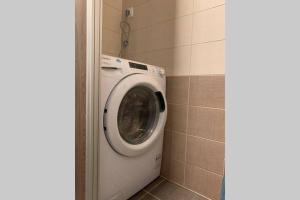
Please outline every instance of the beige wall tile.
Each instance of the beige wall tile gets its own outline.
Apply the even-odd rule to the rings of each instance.
[[[173,19],[179,17],[185,16],[193,13],[193,0],[163,0],[165,1],[159,0],[152,0],[150,4],[152,5],[149,7],[151,10],[155,10],[155,14],[152,13],[152,20],[153,18],[152,24],[154,24],[167,20]]]
[[[148,64],[149,63],[148,60],[148,53],[142,53],[140,54],[136,54],[135,59],[133,60],[140,62]]]
[[[199,11],[204,10],[215,7],[221,5],[225,4],[225,0],[194,0],[194,11]]]
[[[167,20],[175,19],[175,18],[187,15],[192,14],[193,10],[193,0],[163,0],[165,1],[157,0],[152,0],[145,3],[138,4],[138,6],[133,6],[134,8],[134,17],[132,17],[128,18],[132,25],[132,29],[135,30],[140,29],[144,27],[148,27]],[[134,5],[134,3],[132,4],[127,4],[130,5]],[[129,7],[131,6],[127,6],[125,7]]]
[[[188,15],[193,13],[193,0],[163,0],[165,1],[157,0],[126,0],[123,4],[123,8],[134,7],[134,17],[129,18],[130,21],[133,22],[133,29],[140,29],[141,27],[150,26],[159,23],[163,21],[172,19],[183,16]],[[145,15],[143,14],[148,13]]]
[[[147,0],[123,0],[123,8],[132,7],[134,7],[142,5],[146,3],[148,3],[151,1]]]
[[[175,17],[178,17],[188,15],[193,13],[193,6],[194,8],[193,2],[194,4],[193,0],[170,0],[176,5],[172,6],[175,8]]]
[[[178,161],[173,160],[171,161],[170,170],[169,178],[172,182],[173,181],[182,185],[184,184],[184,180],[185,166],[182,162],[178,162]]]
[[[177,47],[171,50],[170,65],[168,66],[167,75],[168,76],[182,76],[189,75],[190,73],[190,63],[191,51],[191,46],[180,46],[182,47]]]
[[[148,60],[149,64],[150,64],[161,67],[167,70],[171,65],[173,54],[171,49],[161,49],[163,50],[159,50],[153,51],[148,53]]]
[[[151,19],[152,20],[151,25],[159,23],[163,21],[164,21],[176,18],[175,17],[175,13],[174,0],[151,0],[149,4],[149,8],[152,12]],[[153,12],[154,11],[156,12]]]
[[[186,144],[186,135],[175,133],[177,132],[173,132],[172,134],[171,155],[172,160],[174,160],[179,161],[184,163],[185,161],[185,156],[186,148],[185,150]]]
[[[129,41],[129,45],[127,51],[128,54],[137,54],[144,53],[148,50],[149,46],[149,38],[150,36],[149,29],[143,29],[136,31],[132,31],[130,35]]]
[[[216,142],[209,140],[188,136],[187,143],[187,163],[193,165],[195,165],[202,168],[221,175],[223,174],[224,166],[224,147],[224,143]]]
[[[191,44],[192,21],[192,16],[190,15],[191,16],[186,16],[178,18],[174,20],[166,21],[162,23],[157,24],[151,27],[149,41],[151,41],[149,44],[149,49],[147,50],[157,50],[161,49],[174,47],[178,46],[187,45]]]
[[[121,22],[122,8],[122,0],[105,0],[103,6],[103,53],[109,55],[114,56],[118,56],[120,49],[120,42],[121,32],[119,26],[120,20]]]
[[[137,54],[135,53],[131,54],[125,53],[124,55],[123,53],[123,58],[130,60],[131,60],[147,64],[149,64],[148,58],[148,54],[146,53],[141,53]]]
[[[193,44],[206,42],[210,41],[221,40],[225,38],[225,6],[221,6],[201,12],[195,13],[194,16],[193,39]]]
[[[222,176],[217,175],[213,173],[211,173],[195,166],[187,165],[186,168],[185,175],[186,173],[185,183],[186,187],[190,188],[195,191],[213,200],[219,200],[220,198],[221,185],[222,181]]]
[[[123,53],[123,58],[125,59],[132,60],[136,60],[136,54],[134,53],[130,53],[126,51]]]
[[[188,104],[195,106],[213,107],[216,108],[224,108],[225,94],[225,81],[224,76],[192,76],[190,79],[190,90],[189,95],[190,103]]]
[[[166,89],[167,93],[167,99],[168,103],[180,104],[187,105],[188,103],[188,99],[189,81],[189,76],[180,76],[178,77],[167,77],[167,85]]]
[[[174,25],[172,22],[174,21],[168,21],[166,22],[160,23],[153,26],[152,25],[150,29],[149,27],[149,38],[148,38],[150,42],[149,41],[149,46],[148,50],[150,51],[163,49],[165,48],[169,48],[173,47],[174,43]]]
[[[217,74],[224,74],[225,72],[225,41],[223,40],[224,41],[210,42],[201,44],[197,44],[192,46],[191,67],[191,75],[196,75]]]
[[[119,33],[121,32],[120,28],[120,24],[122,16],[122,12],[121,11],[116,9],[112,7],[107,5],[108,4],[104,4],[103,7],[103,28],[105,28]]]
[[[138,36],[138,31],[133,31],[130,33],[129,40],[129,44],[125,51],[125,53],[128,57],[129,55],[128,59],[133,60],[134,60],[134,57],[133,56],[137,54],[136,46],[137,46],[139,41]],[[121,42],[121,37],[120,40]]]
[[[224,27],[224,13],[225,5],[219,6],[224,1],[220,0],[207,1],[199,0],[154,0],[148,1],[126,0],[124,6],[131,5],[135,6],[135,17],[128,18],[133,30],[130,39],[130,44],[128,50],[129,55],[141,54],[147,52],[147,59],[143,59],[143,62],[147,61],[147,63],[160,66],[166,69],[168,76],[196,75],[219,74],[225,74],[224,59],[224,41],[216,41],[217,40],[224,40],[225,36]],[[196,11],[203,8],[209,7],[215,7],[210,9],[192,14],[193,6],[194,2]],[[205,43],[209,41],[215,41],[214,42]],[[155,15],[152,13],[155,9]],[[128,58],[133,59],[133,57]]]
[[[154,65],[162,67],[167,70],[167,76],[188,75],[189,75],[190,67],[190,61],[191,47],[189,46],[183,46],[179,47],[167,49],[156,50],[148,53],[148,63]]]
[[[121,11],[122,11],[122,1],[124,0],[106,0],[102,1],[105,2],[103,3],[111,6]]]
[[[189,118],[188,129],[188,134],[205,138],[222,142],[224,142],[225,138],[225,111],[223,110],[214,109],[197,107],[191,107],[193,106],[189,107],[189,115],[188,120]]]
[[[166,126],[165,126],[167,130],[175,131],[183,133],[186,133],[187,129],[187,109],[188,109],[186,105],[180,105],[168,104],[168,114]]]
[[[149,2],[144,4],[140,4],[139,6],[133,6],[134,10],[134,16],[132,17],[128,17],[127,19],[131,26],[131,29],[134,31],[139,30],[143,28],[149,27],[152,23],[153,19],[153,11],[154,10],[150,9],[151,4],[150,0]],[[127,6],[127,8],[129,7],[133,7],[131,6]]]
[[[193,19],[192,15],[187,15],[189,16],[186,16],[175,19],[173,23],[174,23],[174,46],[189,45],[191,44],[192,30],[193,23]]]
[[[104,53],[110,55],[114,56],[118,56],[120,49],[120,33],[118,33],[105,29],[103,29],[103,47],[102,45],[103,51]]]

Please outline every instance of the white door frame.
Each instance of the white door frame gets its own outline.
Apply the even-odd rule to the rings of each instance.
[[[99,97],[100,93],[99,88],[100,80],[99,71],[100,73],[101,45],[102,15],[102,0],[87,0],[87,24],[87,44],[86,53],[87,57],[86,70],[86,173],[86,177],[85,200],[100,200],[99,189],[99,177],[100,179],[99,170],[99,143],[99,103],[100,99]]]

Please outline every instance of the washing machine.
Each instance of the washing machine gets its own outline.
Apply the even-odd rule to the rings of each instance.
[[[101,121],[100,134],[100,161],[99,165],[100,169],[100,200],[125,200],[129,198],[159,176],[161,166],[163,139],[164,128],[167,116],[166,89],[166,81],[165,70],[159,67],[137,62],[104,55],[102,55],[101,63],[100,82],[100,95],[101,99],[100,108]]]

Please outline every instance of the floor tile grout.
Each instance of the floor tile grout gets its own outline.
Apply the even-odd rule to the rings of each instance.
[[[165,187],[161,184],[164,183],[168,183],[172,185],[169,187],[180,188],[191,194],[195,195],[202,199],[202,198],[208,200],[212,200],[200,194],[185,187],[172,181],[170,181],[164,177],[162,176],[161,175],[158,179],[163,179],[161,180],[160,180],[155,184],[147,190],[145,188],[139,192],[143,192],[144,193],[140,198],[139,196],[138,200],[143,200],[144,198],[151,197],[155,199],[156,200],[166,200],[164,199],[159,198],[161,197],[155,196],[157,195],[152,192],[155,190],[160,188],[158,187]],[[153,181],[157,181],[157,179],[156,180]]]
[[[144,187],[143,191],[145,191],[145,192],[150,192],[159,186],[162,182],[166,181],[166,179],[164,177],[160,176],[159,178],[163,178],[163,180],[162,180],[156,184],[151,188],[151,191],[146,190]],[[158,178],[157,179],[158,179]]]
[[[160,199],[151,193],[145,190],[143,191],[145,192],[149,195],[158,200],[162,200]]]
[[[178,187],[182,188],[190,192],[203,198],[207,200],[211,200],[211,199],[201,194],[186,187],[182,185],[175,182],[171,181],[166,178],[162,176],[160,176],[166,180],[164,181],[166,181],[177,186]]]

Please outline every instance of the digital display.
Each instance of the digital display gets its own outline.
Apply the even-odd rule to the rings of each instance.
[[[139,64],[137,63],[129,62],[129,66],[132,68],[143,70],[148,70],[147,65]]]

